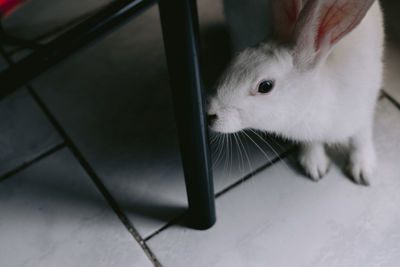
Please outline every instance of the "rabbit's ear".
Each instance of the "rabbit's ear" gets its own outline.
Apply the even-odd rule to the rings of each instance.
[[[360,23],[375,0],[308,0],[300,15],[294,30],[293,35],[295,58],[295,64],[299,65],[302,67],[311,68],[317,66],[324,61],[333,46]]]
[[[293,33],[294,27],[301,11],[303,4],[308,0],[272,0],[273,18],[273,26],[274,34],[276,38],[282,41],[288,41]]]

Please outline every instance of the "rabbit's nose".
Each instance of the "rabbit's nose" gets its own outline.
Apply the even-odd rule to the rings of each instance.
[[[208,126],[212,126],[215,121],[217,120],[218,116],[215,114],[207,114],[207,122]]]

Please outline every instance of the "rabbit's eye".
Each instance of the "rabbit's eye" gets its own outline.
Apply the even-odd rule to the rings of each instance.
[[[260,82],[258,86],[258,93],[265,94],[271,92],[274,87],[274,81],[270,80],[264,80]]]

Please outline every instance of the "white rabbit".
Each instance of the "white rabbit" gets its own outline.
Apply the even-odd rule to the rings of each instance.
[[[376,159],[372,136],[372,128],[374,112],[377,96],[382,83],[383,26],[382,12],[378,1],[366,0],[273,0],[274,26],[275,37],[273,41],[264,42],[246,49],[235,57],[218,84],[216,94],[211,97],[208,109],[208,117],[211,130],[224,133],[232,133],[248,128],[271,132],[301,142],[300,163],[313,180],[319,180],[328,171],[330,163],[324,148],[325,144],[350,143],[350,153],[348,171],[356,183],[367,185],[373,176],[376,163]]]

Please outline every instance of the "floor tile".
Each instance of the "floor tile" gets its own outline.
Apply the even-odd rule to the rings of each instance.
[[[366,266],[398,266],[400,262],[400,231],[398,227],[400,220],[400,212],[398,208],[400,201],[400,168],[398,161],[400,154],[400,111],[386,100],[382,100],[378,108],[375,139],[379,158],[379,170],[370,187],[357,186],[343,175],[341,168],[334,165],[327,176],[318,183],[313,183],[297,172],[292,165],[293,159],[287,161],[288,166],[282,162],[271,167],[237,187],[217,199],[218,223],[208,231],[197,231],[175,225],[155,236],[147,243],[164,266],[231,266],[286,266],[325,266],[357,267]]]
[[[44,75],[35,82],[34,86],[81,151],[96,171],[143,237],[148,236],[178,214],[182,213],[187,206],[185,188],[180,159],[170,93],[168,86],[168,77],[165,60],[157,7],[154,7],[88,50],[69,60]],[[265,152],[251,153],[250,165],[246,157],[242,155],[243,161],[237,162],[237,158],[241,158],[238,152],[235,160],[230,156],[220,161],[215,174],[215,186],[218,191],[245,175],[249,170],[260,166],[276,156],[264,141],[258,140],[259,145]],[[201,12],[204,47],[217,53],[211,44],[209,38],[214,38],[221,30],[220,19],[222,11],[220,7],[214,11]],[[215,4],[211,1],[201,1],[199,9],[203,10],[206,5]],[[248,141],[249,150],[258,150],[257,146]],[[276,151],[282,151],[280,146],[271,141]],[[211,67],[206,69],[219,70],[208,58]],[[214,72],[207,77],[216,76]]]
[[[0,103],[0,176],[13,169],[18,167],[24,163],[33,159],[64,141],[62,139],[33,100],[26,90],[20,90],[5,98]]]
[[[110,208],[93,183],[68,150],[64,149],[0,183],[0,258],[2,267],[30,266],[28,267],[78,266],[153,266],[138,244],[119,220],[117,216]]]

